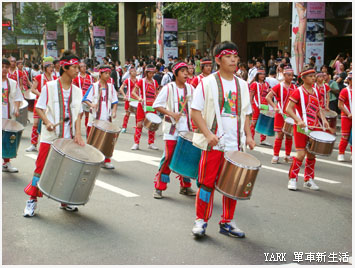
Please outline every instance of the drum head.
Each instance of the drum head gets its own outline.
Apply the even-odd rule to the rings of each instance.
[[[290,117],[288,117],[285,119],[285,123],[286,121],[289,125],[290,124],[294,125],[294,119]]]
[[[329,133],[321,131],[313,131],[309,134],[310,136],[310,137],[316,140],[328,142],[332,142],[336,140],[336,137],[333,135]]]
[[[24,126],[20,123],[18,121],[7,119],[2,119],[2,129],[3,131],[14,132],[19,132],[24,130]]]
[[[24,98],[28,100],[34,100],[36,99],[36,95],[31,92],[31,90],[26,90],[23,95],[24,95]]]
[[[138,101],[132,101],[128,103],[130,104],[129,105],[133,107],[137,108],[139,103]]]
[[[90,163],[95,163],[95,164],[103,162],[105,158],[103,154],[97,149],[91,145],[85,144],[85,146],[81,146],[76,143],[75,143],[73,139],[67,139],[61,138],[55,140],[52,145],[53,148],[60,153],[66,155],[71,158],[81,162]]]
[[[261,167],[261,163],[257,158],[250,154],[244,152],[234,151],[228,151],[230,152],[226,152],[224,156],[226,160],[237,166],[250,169],[258,169]]]
[[[260,110],[260,114],[261,113],[266,116],[269,117],[274,118],[275,114],[276,113],[272,110]]]
[[[337,113],[334,111],[328,110],[330,111],[324,110],[323,111],[323,112],[326,118],[335,118],[337,117]]]
[[[153,113],[147,113],[146,116],[147,120],[148,120],[153,123],[158,124],[160,124],[162,122],[161,118],[157,115]]]
[[[26,110],[28,106],[28,102],[25,100],[23,100],[20,106],[20,109],[22,109],[26,108]]]
[[[180,135],[179,136],[186,140],[190,141],[191,142],[192,142],[193,136],[193,132],[182,132],[178,134]]]
[[[93,126],[97,128],[106,132],[115,133],[119,132],[120,131],[119,127],[110,122],[101,120],[96,120],[93,122]]]

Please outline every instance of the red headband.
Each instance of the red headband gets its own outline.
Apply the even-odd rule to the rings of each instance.
[[[204,61],[201,61],[200,63],[201,65],[212,64],[212,61],[208,60]]]
[[[155,68],[146,68],[146,70],[144,71],[149,72],[154,72],[155,70]]]
[[[283,72],[283,73],[287,74],[285,73],[293,74],[293,69],[291,68],[285,68]]]
[[[310,74],[316,73],[315,72],[315,70],[313,69],[309,69],[311,70],[307,70],[305,71],[300,73],[299,76],[300,77]]]
[[[316,75],[316,77],[321,76],[322,76],[326,75],[322,72],[318,72]]]
[[[60,66],[69,66],[79,64],[79,61],[76,59],[72,59],[68,60],[61,60],[60,62]]]
[[[188,65],[184,62],[181,62],[177,64],[172,68],[174,69],[172,69],[175,74],[175,70],[176,71],[181,68],[186,67],[187,69]]]
[[[256,73],[257,74],[265,74],[265,70],[263,69],[258,69]]]
[[[111,72],[111,69],[109,68],[101,68],[103,69],[99,69],[99,73],[107,72]]]
[[[222,50],[220,53],[215,56],[215,57],[220,58],[224,55],[238,55],[238,54],[237,50],[225,49],[226,50]]]

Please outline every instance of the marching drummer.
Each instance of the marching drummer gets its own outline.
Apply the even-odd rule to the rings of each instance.
[[[330,89],[329,85],[325,83],[326,74],[322,72],[318,72],[316,75],[316,84],[315,82],[314,87],[318,92],[320,106],[322,109],[329,110],[330,90]]]
[[[57,78],[58,77],[54,76],[53,69],[54,68],[53,63],[53,58],[51,57],[45,57],[43,63],[43,67],[44,73],[38,75],[33,79],[33,83],[31,88],[31,92],[36,95],[36,98],[34,106],[36,107],[36,104],[41,93],[42,88],[45,86],[48,81],[56,80]],[[35,108],[33,111],[33,123],[31,137],[31,146],[26,149],[27,152],[35,152],[39,150],[37,150],[38,138],[38,132],[39,116]]]
[[[251,129],[253,140],[255,135],[255,127],[259,117],[261,110],[268,110],[269,108],[268,103],[266,97],[269,92],[269,84],[265,80],[265,70],[262,68],[258,68],[253,81],[250,86],[250,100],[252,104],[252,109],[253,111],[252,116]],[[266,141],[266,136],[260,133],[260,145],[272,146]]]
[[[17,82],[19,87],[20,87],[21,93],[23,89],[23,75],[22,71],[20,71],[17,67],[17,62],[15,57],[11,56],[8,59],[9,63],[10,61],[10,66],[8,70],[8,75],[7,73],[8,78],[9,78],[16,81]]]
[[[339,152],[337,160],[341,162],[345,161],[345,151],[348,144],[348,140],[350,135],[351,135],[352,125],[352,72],[349,72],[349,73],[346,79],[348,85],[347,87],[342,89],[339,95],[338,106],[341,111],[341,139],[339,145]],[[352,146],[350,146],[351,152],[352,150]]]
[[[318,96],[318,92],[313,87],[316,77],[316,71],[311,68],[305,68],[299,75],[299,83],[302,85],[292,92],[286,109],[286,113],[295,120],[294,131],[294,136],[296,152],[297,153],[292,162],[289,172],[288,190],[297,190],[298,175],[304,159],[306,156],[304,176],[304,187],[313,190],[319,190],[319,188],[314,181],[315,173],[315,166],[316,160],[315,155],[307,151],[306,148],[309,138],[307,134],[308,128],[311,130],[315,127],[319,126],[318,117],[320,117],[324,125],[324,128],[329,128],[329,124],[326,120],[323,113],[320,108]]]
[[[27,217],[31,217],[35,215],[35,210],[37,206],[37,198],[43,196],[37,185],[44,167],[52,142],[58,138],[71,138],[79,145],[84,146],[85,144],[81,136],[81,127],[82,107],[81,103],[82,97],[82,92],[80,88],[72,84],[72,81],[78,74],[79,59],[70,52],[64,52],[63,56],[60,60],[61,67],[60,72],[61,75],[59,79],[47,82],[45,90],[42,90],[36,105],[36,109],[39,116],[42,120],[45,126],[41,132],[41,137],[39,151],[36,162],[36,168],[33,177],[31,181],[24,190],[26,194],[31,197],[26,203],[23,216]],[[61,203],[60,208],[69,211],[77,211],[78,207]]]
[[[2,119],[11,119],[14,115],[15,117],[19,116],[19,108],[21,103],[24,99],[19,86],[17,82],[13,79],[6,77],[9,71],[10,63],[8,60],[3,58],[2,61]],[[12,166],[9,158],[3,158],[2,171],[7,172],[13,173],[18,172],[18,169]]]
[[[202,73],[195,77],[190,83],[195,89],[199,83],[200,83],[203,78],[208,76],[211,74],[212,70],[212,61],[208,58],[203,58],[202,60],[201,58],[200,64],[202,72]]]
[[[171,160],[177,143],[178,133],[191,131],[190,114],[192,91],[193,93],[193,87],[186,83],[188,65],[183,62],[178,62],[172,67],[173,75],[173,81],[163,87],[153,104],[153,108],[165,115],[163,122],[163,127],[165,146],[164,154],[160,164],[159,170],[154,179],[155,191],[153,197],[157,199],[163,198],[162,191],[165,191],[170,180],[169,176],[171,172],[169,165]],[[196,195],[195,191],[191,189],[191,180],[178,175],[180,182],[180,194],[192,196]]]
[[[293,70],[290,68],[285,68],[283,71],[284,77],[284,81],[280,83],[273,87],[266,97],[268,102],[273,108],[275,112],[274,125],[274,130],[277,134],[274,144],[274,153],[273,157],[271,161],[272,164],[277,164],[279,160],[279,153],[282,145],[282,141],[284,136],[282,130],[286,116],[286,109],[289,97],[293,91],[297,87],[292,83],[293,77]],[[285,148],[286,154],[284,161],[287,163],[291,163],[292,159],[290,155],[292,148],[292,136],[286,134],[285,144]],[[273,101],[274,96],[277,101],[277,106]]]
[[[111,79],[110,75],[111,73],[111,69],[109,65],[104,65],[99,67],[100,78],[98,82],[93,83],[87,91],[82,101],[91,108],[91,112],[89,116],[89,120],[87,128],[87,136],[88,138],[94,120],[100,120],[112,122],[112,118],[116,118],[116,114],[118,102],[117,94],[113,84],[109,82]],[[114,169],[111,159],[106,157],[102,168],[110,169]]]
[[[134,66],[132,65],[129,70],[130,77],[128,79],[124,80],[124,82],[120,88],[119,91],[123,96],[125,101],[125,109],[126,113],[124,117],[123,122],[121,133],[126,133],[128,123],[130,115],[129,106],[129,102],[133,99],[131,95],[132,95],[132,91],[134,88],[137,82],[136,75],[136,70]],[[126,87],[127,89],[127,94],[124,93],[124,88]]]
[[[231,151],[237,151],[249,144],[250,149],[254,149],[255,143],[251,134],[249,123],[249,116],[252,112],[250,101],[248,85],[245,81],[235,76],[234,72],[237,66],[237,47],[233,42],[225,41],[216,46],[214,50],[215,60],[219,67],[219,71],[203,79],[195,90],[191,108],[191,116],[194,123],[198,129],[194,134],[193,141],[194,145],[203,149],[199,169],[198,181],[199,189],[196,195],[196,219],[192,231],[193,235],[199,237],[204,236],[207,227],[207,223],[211,216],[213,208],[213,199],[215,187],[215,183],[219,178],[219,173],[221,166],[224,161],[224,152]],[[219,223],[220,227],[220,233],[234,237],[244,237],[245,233],[237,227],[233,218],[237,201],[223,195],[222,203],[223,205],[223,212]]]
[[[138,150],[139,148],[140,138],[142,133],[143,123],[146,114],[151,112],[155,113],[155,111],[152,107],[157,94],[157,91],[159,87],[157,81],[153,79],[154,73],[155,73],[155,69],[154,65],[148,64],[145,70],[146,74],[145,78],[141,79],[137,82],[135,87],[132,92],[132,97],[139,100],[139,104],[137,108],[136,119],[136,128],[134,138],[134,144],[131,148],[131,150]],[[155,132],[148,130],[148,149],[157,150],[159,149],[154,144],[155,136]],[[139,95],[136,94],[139,92]]]

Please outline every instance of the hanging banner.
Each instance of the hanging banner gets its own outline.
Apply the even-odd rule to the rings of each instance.
[[[93,27],[94,45],[94,49],[95,53],[94,55],[96,58],[100,63],[101,65],[103,62],[103,58],[106,57],[106,51],[105,32],[105,28],[100,26],[95,26]]]
[[[177,19],[163,19],[164,35],[164,58],[165,62],[168,62],[168,58],[171,57],[178,57],[178,40],[177,36],[178,32],[178,24]]]
[[[156,5],[156,57],[160,58],[164,58],[164,36],[163,17],[162,11],[163,3],[161,2],[157,2]]]

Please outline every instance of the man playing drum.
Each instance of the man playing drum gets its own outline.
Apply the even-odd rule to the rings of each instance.
[[[133,100],[132,95],[132,91],[134,88],[137,82],[136,75],[136,70],[134,66],[132,65],[129,70],[130,77],[124,81],[124,82],[120,88],[119,91],[124,97],[125,103],[125,109],[126,113],[124,117],[121,133],[126,133],[128,123],[130,115],[129,106],[129,102]],[[125,95],[124,90],[126,86],[127,90]]]
[[[51,57],[46,57],[48,58],[44,58],[43,65],[43,67],[44,73],[36,76],[33,80],[33,83],[31,88],[31,92],[36,95],[36,100],[34,105],[36,108],[36,104],[41,93],[42,88],[45,86],[48,81],[56,80],[57,78],[58,77],[54,76],[53,69],[54,67],[52,61],[53,63],[53,58]],[[27,152],[32,152],[37,151],[38,137],[38,132],[39,116],[37,113],[36,109],[34,109],[33,114],[33,124],[31,136],[31,146],[26,149]]]
[[[252,104],[252,108],[253,112],[252,114],[251,131],[253,139],[254,139],[255,133],[255,127],[261,110],[268,110],[269,108],[268,103],[266,99],[266,97],[269,91],[269,85],[265,80],[265,71],[263,68],[259,68],[257,71],[253,81],[250,86],[250,100]],[[262,134],[260,134],[260,144],[263,145],[271,146],[272,145],[268,143],[264,140],[266,140],[266,136]]]
[[[35,215],[35,210],[37,206],[37,197],[42,197],[43,193],[39,190],[37,185],[44,167],[50,148],[52,142],[58,138],[73,138],[77,144],[84,146],[85,144],[81,136],[81,127],[82,107],[81,103],[82,97],[82,92],[80,88],[72,84],[72,81],[78,74],[79,59],[70,52],[64,52],[63,56],[60,60],[61,67],[60,72],[60,78],[56,80],[47,82],[46,86],[42,91],[36,105],[36,110],[39,116],[42,120],[45,127],[41,130],[41,137],[39,151],[36,162],[36,168],[32,180],[23,191],[31,197],[26,203],[23,216],[27,217],[31,217]],[[77,207],[61,203],[60,208],[69,211],[78,211]]]
[[[348,84],[348,87],[342,89],[339,95],[338,106],[341,111],[341,134],[342,136],[339,144],[339,148],[338,161],[342,162],[345,161],[345,151],[348,144],[348,140],[350,135],[351,135],[352,125],[352,72],[349,72],[348,76],[347,76],[346,80]],[[351,152],[352,150],[352,146],[350,146]]]
[[[155,191],[153,197],[157,199],[162,199],[162,191],[165,191],[170,180],[169,176],[171,172],[169,165],[173,155],[177,142],[179,132],[186,132],[191,131],[190,112],[193,87],[186,83],[187,75],[187,64],[183,62],[179,62],[174,65],[172,69],[174,76],[173,81],[163,87],[153,104],[153,108],[165,115],[165,119],[163,121],[163,127],[165,146],[164,154],[160,164],[159,170],[154,179]],[[191,188],[191,180],[178,175],[180,182],[180,194],[188,195],[192,196],[197,194]]]
[[[89,120],[87,128],[87,137],[88,137],[93,124],[94,119],[112,122],[112,118],[116,118],[116,114],[118,102],[117,94],[113,84],[108,81],[112,81],[110,77],[111,70],[110,66],[104,65],[99,68],[100,77],[99,81],[92,84],[87,91],[82,101],[91,108],[91,112],[89,116]],[[110,158],[105,158],[105,162],[103,167],[107,169],[114,169],[113,165]]]
[[[233,42],[225,41],[216,46],[214,50],[215,60],[219,67],[219,71],[214,74],[204,78],[195,90],[191,110],[191,116],[194,123],[198,128],[194,134],[193,141],[194,145],[202,149],[202,154],[199,167],[198,183],[199,189],[196,195],[196,219],[192,231],[193,235],[198,237],[204,236],[207,227],[207,223],[211,216],[213,208],[213,199],[216,182],[219,178],[221,167],[224,161],[224,152],[231,151],[238,151],[247,144],[253,150],[255,143],[251,134],[249,123],[249,116],[252,112],[249,95],[248,84],[243,80],[233,75],[237,65],[237,47]],[[230,198],[223,195],[222,203],[223,205],[223,212],[220,222],[220,233],[236,237],[244,237],[245,233],[237,227],[233,220],[236,204],[236,200]]]
[[[208,76],[211,74],[212,70],[212,62],[211,60],[207,58],[203,58],[202,60],[201,58],[200,64],[202,72],[202,73],[195,77],[190,83],[195,89],[199,83],[200,83],[203,78]]]
[[[289,97],[292,93],[296,86],[292,84],[293,76],[293,70],[290,68],[285,68],[283,72],[285,80],[277,85],[273,87],[266,97],[268,102],[273,108],[275,112],[274,125],[274,130],[277,134],[274,144],[274,153],[273,157],[271,161],[272,164],[277,164],[279,160],[279,153],[281,148],[284,135],[282,131],[284,124],[286,116],[286,109]],[[284,161],[288,163],[292,162],[290,155],[292,148],[292,136],[286,134],[285,144],[285,148],[286,154]],[[277,106],[273,101],[274,96],[277,101]]]
[[[10,63],[7,59],[2,59],[2,119],[10,119],[14,116],[19,116],[19,108],[21,103],[24,99],[18,84],[15,80],[7,77],[9,71]],[[8,172],[13,173],[18,172],[18,169],[12,166],[9,158],[3,158],[3,162],[2,169],[3,172]]]
[[[307,128],[313,129],[315,127],[319,126],[318,117],[320,117],[323,123],[325,128],[329,128],[329,125],[320,109],[319,101],[317,91],[311,86],[315,83],[316,74],[315,70],[311,68],[307,68],[299,74],[299,81],[302,85],[292,92],[285,112],[295,121],[294,130],[294,134],[295,146],[297,154],[293,161],[289,171],[289,175],[288,190],[297,190],[297,186],[298,174],[302,165],[303,159],[307,156],[305,163],[304,182],[304,187],[313,190],[319,190],[319,188],[314,181],[315,173],[315,161],[316,163],[315,155],[307,151],[306,148],[309,138],[306,133],[308,133],[301,130]]]
[[[156,97],[159,86],[156,80],[153,79],[155,69],[154,65],[148,64],[146,70],[146,77],[142,79],[137,82],[135,87],[132,92],[132,97],[139,100],[139,104],[137,108],[136,119],[136,128],[134,138],[134,144],[131,148],[131,150],[138,150],[139,148],[140,138],[142,133],[143,123],[146,114],[151,112],[156,113],[152,106]],[[155,132],[148,130],[148,148],[154,150],[159,150],[154,144],[155,136]],[[137,94],[139,90],[139,97]]]

